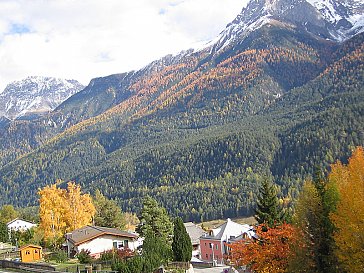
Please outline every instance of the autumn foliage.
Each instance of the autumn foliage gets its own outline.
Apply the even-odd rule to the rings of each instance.
[[[39,198],[40,207],[39,211],[40,217],[40,229],[43,233],[45,241],[53,245],[55,245],[58,240],[62,238],[66,232],[72,231],[85,225],[90,224],[95,213],[95,209],[91,197],[87,194],[82,194],[80,186],[75,184],[74,182],[68,182],[68,186],[67,189],[61,189],[57,187],[57,184],[47,186],[39,190],[40,200]]]
[[[331,214],[330,217],[334,224],[337,230],[334,234],[334,239],[336,246],[336,255],[344,268],[348,272],[364,272],[364,154],[363,147],[359,147],[354,151],[347,165],[343,165],[340,161],[332,166],[332,170],[329,176],[330,183],[337,187],[339,195],[339,201],[337,205],[336,211]]]
[[[244,240],[228,245],[231,249],[229,259],[237,266],[248,265],[254,272],[275,273],[286,272],[288,265],[288,261],[291,254],[291,245],[296,243],[298,239],[297,230],[292,225],[284,223],[273,228],[268,228],[263,224],[259,225],[256,229],[257,238]]]

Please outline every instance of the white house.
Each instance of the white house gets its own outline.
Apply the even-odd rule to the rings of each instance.
[[[16,219],[13,220],[7,223],[8,230],[11,231],[11,230],[16,231],[25,231],[37,226],[37,225],[31,222],[16,218]]]
[[[110,228],[95,226],[86,226],[66,234],[66,244],[68,255],[72,256],[78,253],[83,250],[89,250],[91,256],[95,258],[99,258],[102,253],[109,250],[116,249],[124,249],[128,248],[132,251],[136,249],[138,243],[136,234],[127,232],[114,228]]]

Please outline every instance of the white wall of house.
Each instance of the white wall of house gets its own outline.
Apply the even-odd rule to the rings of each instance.
[[[113,249],[116,245],[117,248],[127,247],[132,250],[135,250],[135,246],[132,238],[115,236],[109,235],[104,235],[79,245],[77,248],[77,252],[80,252],[82,249],[90,251],[90,255],[97,255],[109,250]],[[129,241],[127,245],[125,245],[125,241]]]
[[[31,227],[36,227],[36,224],[34,224],[30,222],[19,219],[13,221],[8,224],[8,229],[11,230],[18,230],[23,231],[33,228]]]

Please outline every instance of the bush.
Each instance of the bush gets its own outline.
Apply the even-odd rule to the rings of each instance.
[[[92,263],[93,259],[90,255],[90,250],[86,250],[82,249],[78,254],[77,257],[80,263],[83,264],[88,264]]]
[[[67,253],[65,251],[61,250],[57,250],[45,256],[45,261],[49,262],[50,261],[54,261],[58,263],[62,263],[67,261],[68,259]]]
[[[143,258],[140,256],[135,256],[133,257],[123,261],[119,261],[113,264],[112,266],[112,270],[121,273],[141,273],[143,269]]]
[[[115,256],[115,255],[113,250],[108,250],[110,251],[106,251],[102,253],[99,260],[102,261],[110,261],[114,260]]]
[[[58,263],[62,263],[67,261],[68,260],[68,256],[66,252],[62,250],[59,250],[54,253],[53,254],[54,260]]]
[[[138,272],[142,272],[143,266],[143,258],[139,256],[135,256],[135,257],[128,259],[126,263],[127,263],[128,269],[129,267],[130,272],[136,273]]]

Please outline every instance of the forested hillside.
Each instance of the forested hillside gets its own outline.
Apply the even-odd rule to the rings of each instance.
[[[364,35],[360,34],[342,44],[320,39],[298,31],[273,25],[268,25],[254,31],[244,42],[213,53],[207,50],[184,52],[175,57],[169,56],[148,66],[144,70],[96,79],[85,89],[68,100],[46,118],[32,122],[24,121],[6,125],[1,129],[0,180],[1,204],[11,203],[20,206],[34,205],[37,199],[37,189],[60,179],[64,181],[74,180],[89,192],[99,190],[107,196],[114,199],[127,211],[138,211],[145,195],[153,195],[174,215],[180,215],[186,220],[198,221],[222,217],[232,217],[252,214],[260,181],[266,176],[272,177],[279,187],[281,202],[287,204],[296,197],[304,179],[312,174],[315,165],[324,162],[324,169],[338,159],[345,160],[353,148],[364,143],[364,78]]]

